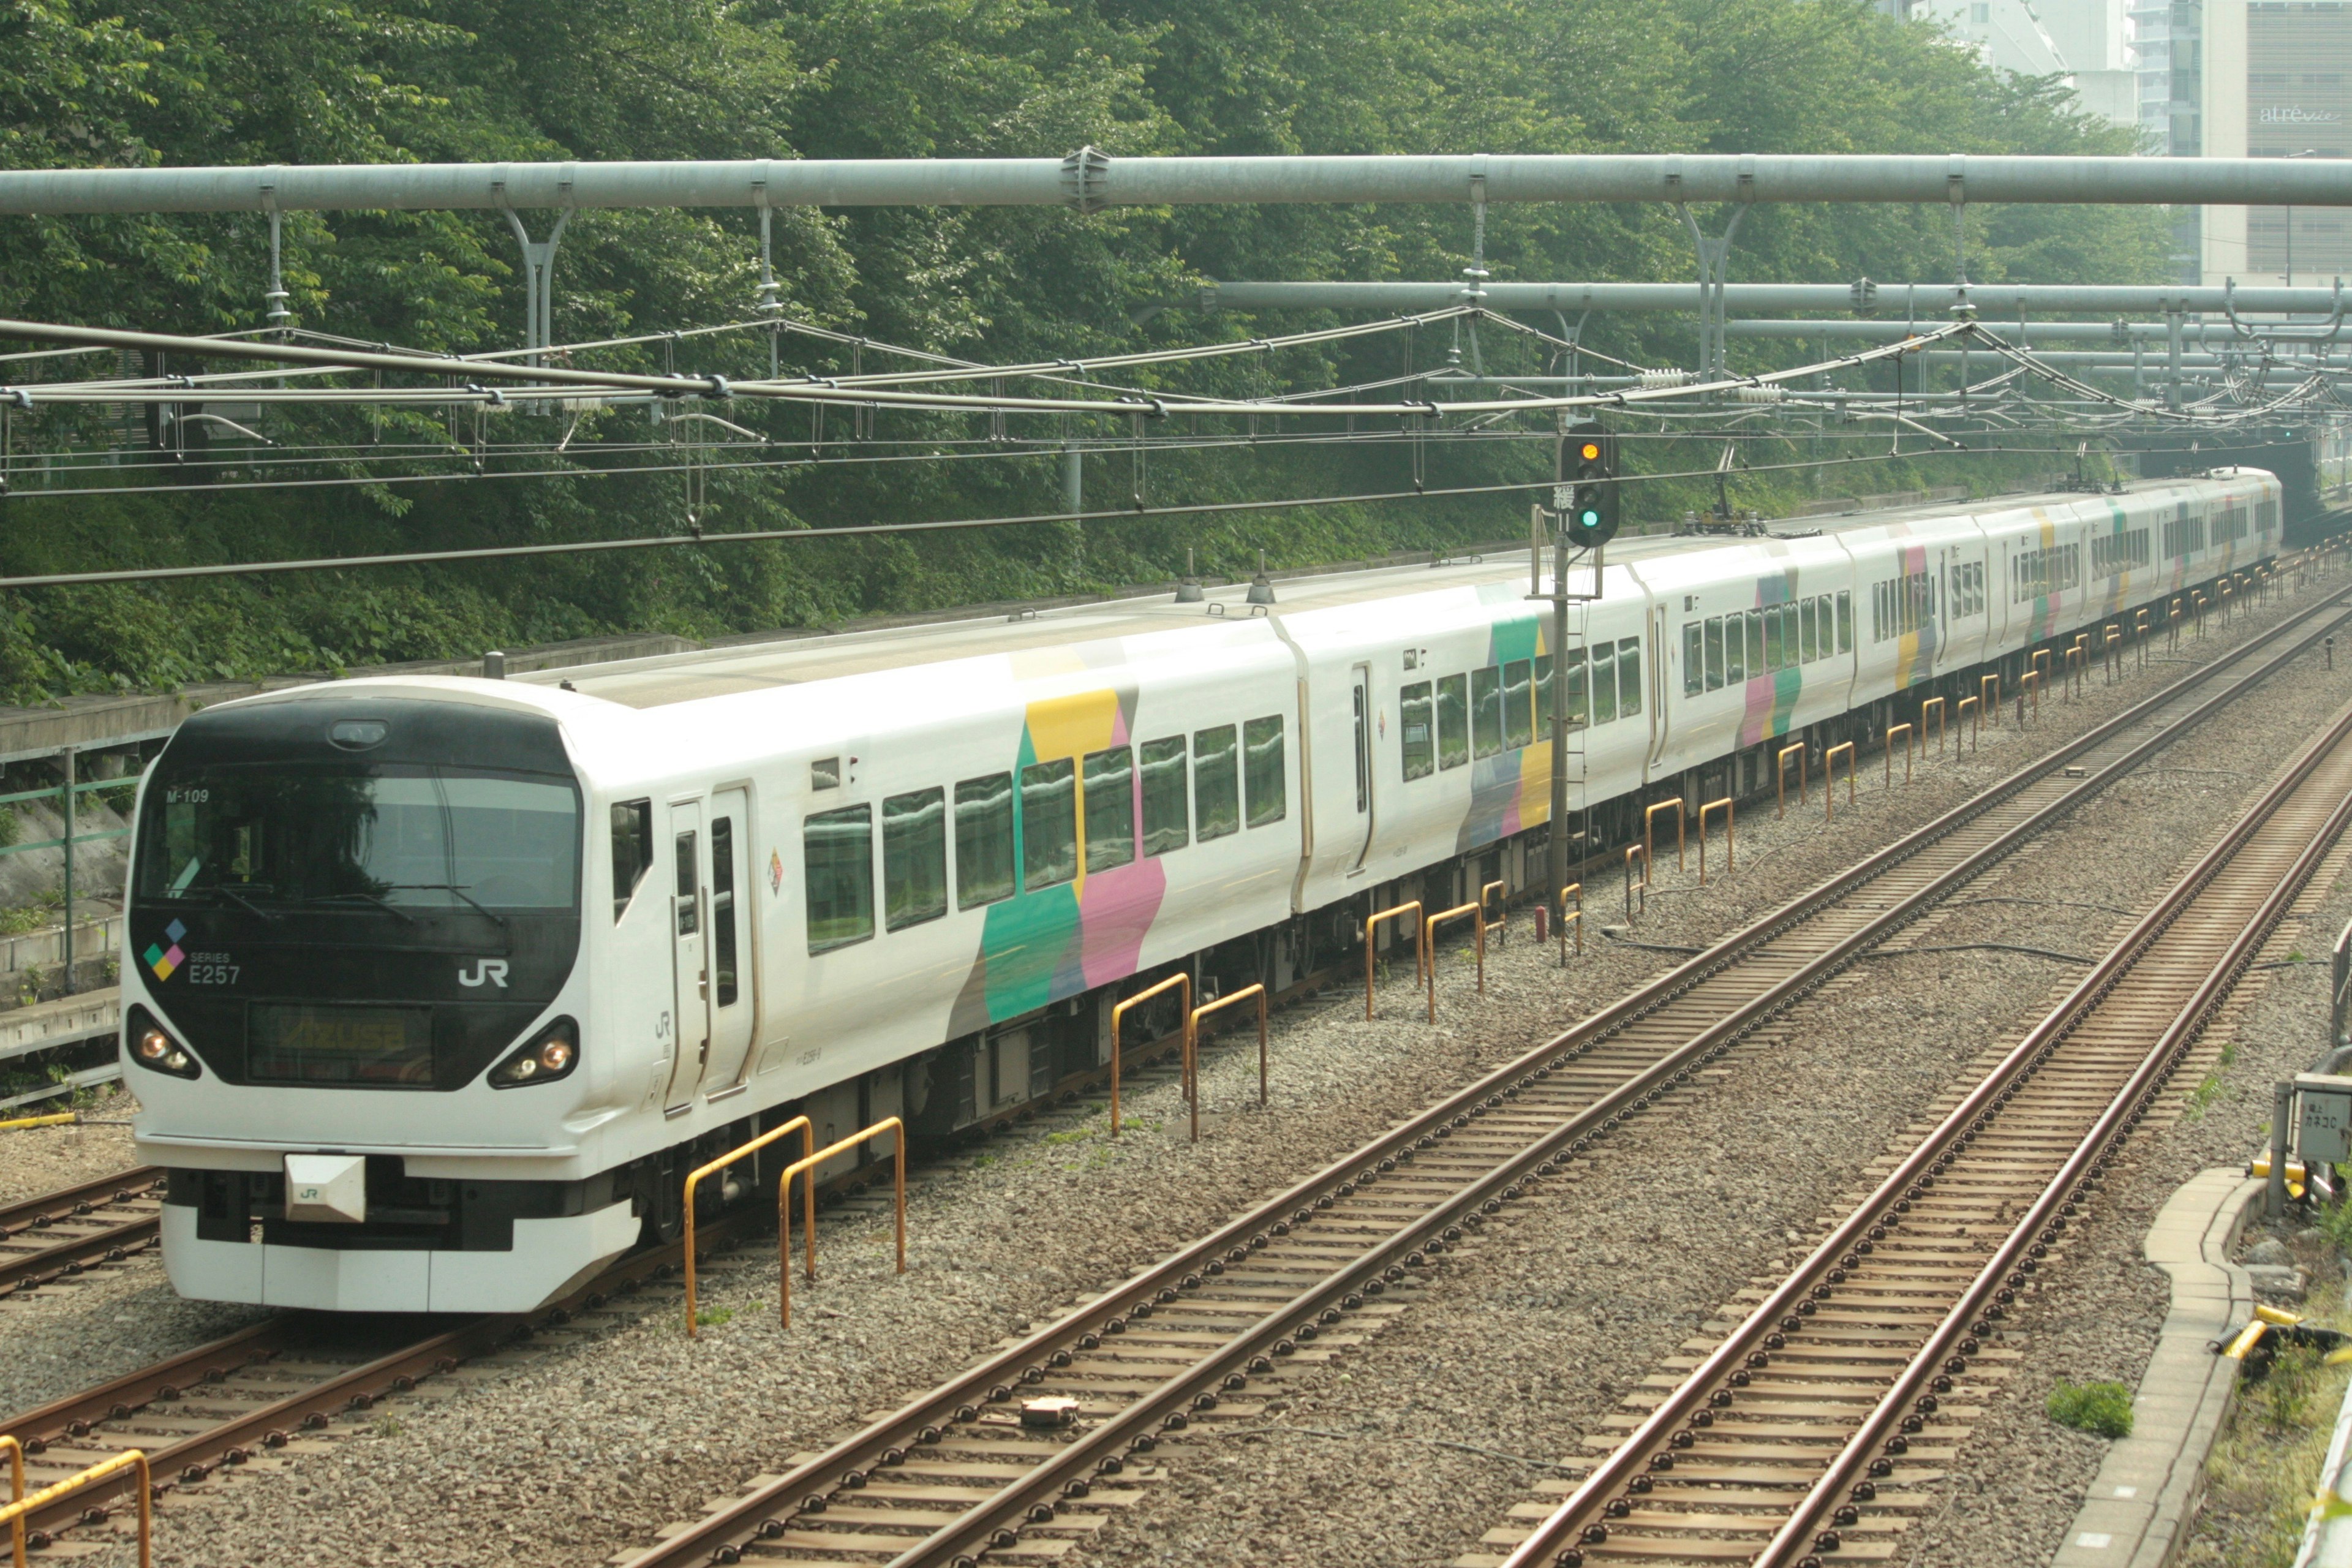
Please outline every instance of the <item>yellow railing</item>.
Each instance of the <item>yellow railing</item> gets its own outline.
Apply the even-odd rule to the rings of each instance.
[[[24,1568],[26,1562],[25,1517],[77,1491],[133,1468],[138,1471],[138,1562],[141,1568],[151,1568],[152,1488],[148,1458],[142,1450],[130,1449],[118,1454],[30,1495],[22,1495],[23,1478],[21,1450],[15,1450],[15,1485],[17,1495],[4,1508],[0,1508],[0,1523],[6,1523],[11,1532],[16,1568]]]
[[[1926,699],[1921,706],[1918,719],[1920,748],[1923,755],[1925,736],[1928,715],[1932,711],[1935,715],[1939,757],[1944,754],[1946,729],[1946,699],[1940,696]]]
[[[1856,753],[1853,742],[1844,742],[1832,748],[1825,755],[1825,822],[1833,821],[1834,763],[1842,752],[1848,763],[1849,801],[1850,808],[1855,804],[1855,781]]]
[[[1980,750],[1984,710],[1979,697],[1969,696],[1961,699],[1955,713],[1955,755],[1957,759],[1960,741],[1969,741],[1973,749]],[[1975,728],[1970,730],[1970,716],[1973,710],[1975,716]]]
[[[1905,739],[1904,752],[1906,759],[1906,784],[1912,782],[1915,730],[1911,722],[1895,724],[1886,731],[1884,747],[1884,758],[1885,765],[1885,787],[1892,788],[1892,763],[1896,737],[1900,734]]]
[[[1984,715],[1990,714],[1994,726],[1998,727],[2000,699],[2000,676],[1996,672],[1981,676],[1979,682],[1980,723]]]
[[[1580,957],[1582,946],[1582,921],[1581,885],[1580,881],[1569,884],[1560,889],[1560,925],[1558,935],[1560,945],[1560,963],[1565,965],[1568,956],[1568,924],[1573,922],[1576,928],[1576,954]],[[1568,908],[1567,900],[1574,895],[1576,906],[1572,912]]]
[[[1118,1138],[1120,1129],[1121,1041],[1122,1022],[1127,1011],[1174,987],[1181,986],[1188,1032],[1192,996],[1191,974],[1186,972],[1171,975],[1135,995],[1120,1002],[1113,1008],[1110,1085],[1111,1137]],[[1191,1059],[1188,1049],[1185,1060]]]
[[[1654,804],[1645,808],[1643,818],[1643,847],[1645,882],[1654,866],[1653,827],[1655,816],[1661,812],[1671,809],[1675,813],[1677,832],[1677,871],[1685,870],[1685,842],[1686,819],[1684,798],[1679,796]]]
[[[2040,670],[2029,669],[2022,676],[2020,682],[2020,697],[2021,709],[2024,697],[2030,693],[2032,698],[2032,710],[2034,721],[2038,723],[2042,680]]]
[[[1484,982],[1485,921],[1482,905],[1471,903],[1424,917],[1423,940],[1424,950],[1428,955],[1426,973],[1428,1021],[1433,1023],[1435,1015],[1434,1000],[1436,966],[1433,944],[1434,932],[1441,924],[1466,916],[1475,917],[1477,922],[1476,940],[1478,990],[1483,994]]]
[[[1499,932],[1505,931],[1507,925],[1507,890],[1506,880],[1498,879],[1484,884],[1480,889],[1479,900],[1482,920],[1488,932]],[[1486,915],[1489,900],[1501,891],[1503,897],[1499,912],[1490,919]]]
[[[1711,815],[1719,809],[1723,812],[1727,834],[1725,861],[1727,876],[1736,868],[1735,846],[1736,826],[1733,797],[1727,796],[1702,805],[1698,816],[1699,845],[1698,848],[1699,878],[1702,887],[1707,882],[1706,858],[1707,831]]]
[[[1627,847],[1624,852],[1624,893],[1626,915],[1629,924],[1634,918],[1634,893],[1638,889],[1641,894],[1641,910],[1646,915],[1646,891],[1651,883],[1649,860],[1644,845],[1633,844]],[[1642,878],[1637,885],[1633,879],[1633,867],[1637,858],[1641,860],[1643,868]]]
[[[825,1161],[887,1133],[896,1133],[894,1142],[897,1273],[906,1272],[906,1141],[901,1120],[893,1116],[803,1158],[785,1169],[779,1188],[780,1276],[782,1287],[782,1326],[789,1328],[792,1317],[792,1248],[790,1188],[794,1176],[813,1172]],[[815,1182],[814,1175],[803,1186],[806,1237],[806,1279],[813,1283],[816,1279]]]
[[[1374,1016],[1375,933],[1382,922],[1411,913],[1415,919],[1409,923],[1416,943],[1416,981],[1420,983],[1425,972],[1428,956],[1418,918],[1423,912],[1421,900],[1412,900],[1372,914],[1365,924],[1365,955],[1366,1020],[1370,1021]]]
[[[684,1269],[686,1328],[689,1337],[698,1337],[697,1301],[696,1187],[704,1177],[719,1173],[745,1157],[798,1130],[801,1133],[804,1158],[814,1148],[814,1128],[808,1117],[797,1116],[741,1146],[690,1173],[685,1183]]]
[[[1254,984],[1230,994],[1219,997],[1194,1009],[1190,1014],[1184,1047],[1187,1054],[1187,1078],[1193,1087],[1191,1104],[1192,1141],[1197,1142],[1199,1118],[1199,1081],[1196,1058],[1200,1021],[1222,1009],[1255,998],[1260,1067],[1259,1105],[1262,1110],[1267,1102],[1268,1057],[1268,1023],[1267,996],[1263,984]]]
[[[1776,760],[1776,819],[1784,816],[1786,762],[1791,754],[1795,755],[1799,761],[1800,797],[1801,808],[1806,802],[1807,795],[1806,758],[1807,745],[1801,742],[1779,749]]]

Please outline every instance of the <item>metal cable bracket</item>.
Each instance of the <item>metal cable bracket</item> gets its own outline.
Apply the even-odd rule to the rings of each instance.
[[[1066,155],[1062,163],[1061,184],[1067,203],[1080,214],[1092,214],[1110,204],[1107,187],[1110,157],[1088,143]]]

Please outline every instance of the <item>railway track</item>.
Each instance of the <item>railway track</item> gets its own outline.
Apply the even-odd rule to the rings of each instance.
[[[1637,1425],[1541,1522],[1489,1534],[1509,1555],[1463,1559],[1518,1568],[1580,1568],[1612,1562],[1798,1568],[1883,1558],[1928,1499],[1916,1488],[1954,1455],[1972,1416],[2019,1352],[2003,1343],[2014,1306],[2063,1255],[2066,1230],[2098,1195],[2116,1147],[2140,1121],[2205,1024],[2352,816],[2352,710],[2348,710],[2053,1009],[1830,1230],[1822,1243],[1657,1402],[1627,1413]]]
[[[625,1298],[677,1273],[683,1247],[676,1243],[629,1257],[581,1290],[530,1313],[453,1320],[281,1313],[217,1341],[0,1422],[0,1429],[24,1442],[27,1489],[33,1491],[134,1447],[147,1452],[159,1495],[286,1447],[483,1355],[532,1342],[548,1348],[620,1325],[643,1310]],[[129,1473],[83,1490],[28,1519],[28,1544],[42,1548],[76,1524],[100,1524],[120,1510],[136,1505]],[[752,1205],[700,1227],[702,1241],[730,1251],[763,1218]]]
[[[824,1451],[677,1530],[627,1563],[637,1568],[768,1560],[849,1568],[917,1568],[1060,1556],[1136,1499],[1159,1441],[1192,1423],[1252,1414],[1251,1381],[1357,1338],[1430,1260],[1501,1208],[1586,1165],[1593,1142],[1684,1085],[1738,1041],[1985,868],[2297,657],[2344,620],[2345,604],[2316,605],[2070,743],[1241,1217]]]
[[[163,1170],[142,1165],[0,1208],[0,1299],[83,1272],[93,1264],[121,1261],[156,1244]]]

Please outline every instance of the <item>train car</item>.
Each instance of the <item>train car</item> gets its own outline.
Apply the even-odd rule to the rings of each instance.
[[[1520,556],[1286,580],[1267,605],[1232,589],[831,637],[801,637],[499,680],[404,677],[297,687],[207,709],[184,722],[141,781],[123,959],[124,1054],[141,1096],[140,1156],[170,1171],[162,1228],[170,1278],[189,1297],[337,1310],[516,1310],[541,1303],[680,1223],[683,1172],[795,1111],[830,1138],[895,1114],[919,1137],[957,1136],[1068,1091],[1106,1062],[1115,1000],[1181,970],[1202,997],[1255,981],[1279,993],[1360,951],[1363,918],[1406,897],[1464,901],[1494,879],[1526,888],[1548,831],[1554,683],[1569,715],[1570,831],[1587,849],[1624,841],[1650,798],[1769,789],[1778,748],[1869,734],[2035,644],[2220,574],[2276,548],[2278,485],[2251,469],[2127,489],[1832,520],[1798,537],[1623,540],[1560,649]]]

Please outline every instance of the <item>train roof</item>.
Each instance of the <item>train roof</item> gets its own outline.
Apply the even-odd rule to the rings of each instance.
[[[913,626],[885,626],[834,635],[803,634],[738,645],[521,674],[509,679],[548,688],[564,682],[583,695],[640,709],[977,657],[1012,653],[1182,629],[1219,615],[1238,625],[1252,615],[1246,584],[1204,587],[1202,604],[1178,604],[1165,592],[1125,599]],[[1896,509],[1781,522],[1774,538],[1648,535],[1615,541],[1607,552],[1612,566],[1657,567],[1741,547],[1802,558],[1809,539],[1902,526],[1908,531],[1943,521],[1963,528],[1970,516],[2077,503],[2087,498],[2078,491],[1990,497],[1978,503],[1925,503]],[[1411,595],[1525,581],[1527,556],[1516,550],[1422,565],[1391,566],[1283,578],[1276,582],[1276,614],[1287,616]],[[2126,485],[2126,493],[2147,493],[2179,486],[2183,479],[2150,479]],[[1689,580],[1686,568],[1659,574],[1671,581]]]

